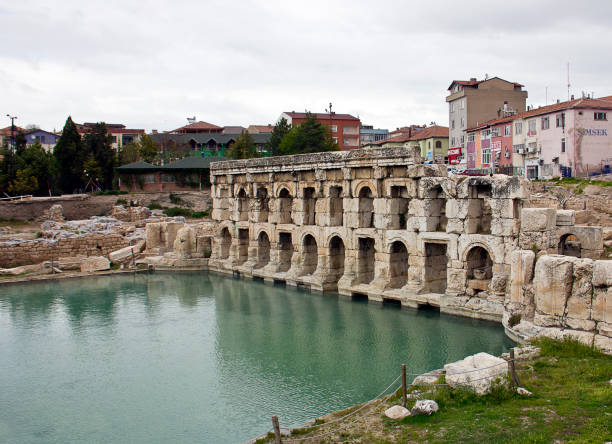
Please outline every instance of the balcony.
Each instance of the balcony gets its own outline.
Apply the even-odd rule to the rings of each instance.
[[[360,131],[358,126],[353,126],[349,127],[343,127],[343,134],[346,135],[358,136],[360,133]]]

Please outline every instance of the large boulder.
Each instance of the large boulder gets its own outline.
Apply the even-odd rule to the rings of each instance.
[[[535,300],[536,310],[544,314],[563,316],[568,298],[571,294],[573,281],[573,264],[575,258],[566,256],[554,255],[544,255],[536,261],[534,281],[535,289]]]
[[[408,416],[410,416],[410,410],[398,405],[395,405],[386,410],[385,410],[384,414],[389,418],[397,420],[400,420]]]
[[[190,258],[196,249],[195,234],[193,229],[189,226],[184,226],[177,231],[173,246],[175,257],[182,258]]]
[[[445,365],[446,381],[451,387],[460,387],[472,389],[477,395],[483,395],[489,392],[492,384],[499,378],[504,378],[508,373],[508,364],[505,360],[483,352],[475,355],[469,356],[462,360]]]
[[[136,245],[125,247],[121,249],[109,253],[109,258],[112,263],[123,263],[128,262],[135,256],[141,252],[144,247],[145,241],[141,239]]]
[[[92,256],[83,259],[81,263],[81,272],[90,272],[101,271],[110,269],[110,261],[106,257],[100,256]]]
[[[556,225],[556,210],[553,208],[523,208],[521,212],[521,231],[533,231],[537,232],[554,230]]]
[[[422,415],[427,415],[429,416],[439,410],[439,406],[435,401],[431,400],[418,400],[413,407],[410,412],[411,416]]]

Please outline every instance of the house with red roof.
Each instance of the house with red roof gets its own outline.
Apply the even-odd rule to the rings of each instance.
[[[331,113],[313,113],[317,121],[330,127],[333,139],[337,143],[341,150],[356,149],[360,147],[360,132],[361,124],[360,119],[349,114],[341,114],[333,112]],[[285,118],[291,126],[303,123],[306,119],[307,113],[303,112],[293,112],[283,112],[278,119]]]
[[[197,121],[199,122],[194,122],[171,131],[168,132],[171,134],[185,134],[208,133],[222,133],[224,128],[207,122],[201,121]]]
[[[428,127],[419,127],[411,126],[405,134],[401,135],[397,134],[386,139],[371,143],[365,147],[380,147],[384,148],[389,147],[411,147],[418,146],[421,151],[421,155],[426,163],[432,163],[447,164],[453,159],[449,159],[449,153],[448,137],[449,131],[448,127],[433,125]]]

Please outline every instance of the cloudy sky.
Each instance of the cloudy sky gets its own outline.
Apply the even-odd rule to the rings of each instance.
[[[359,115],[363,123],[391,129],[413,123],[449,124],[444,96],[452,79],[484,78],[485,74],[523,83],[529,93],[528,104],[542,105],[553,100],[567,98],[566,63],[570,62],[571,93],[593,92],[597,95],[612,95],[612,1],[492,1],[434,2],[337,0],[333,1],[250,0],[224,1],[98,0],[16,1],[0,0],[0,113],[18,115],[18,125],[36,124],[47,130],[60,129],[69,114],[77,122],[105,120],[137,128],[168,130],[184,125],[188,116],[220,125],[241,125],[273,123],[282,111],[323,111],[331,100],[335,112]],[[1,128],[11,123],[5,116]]]

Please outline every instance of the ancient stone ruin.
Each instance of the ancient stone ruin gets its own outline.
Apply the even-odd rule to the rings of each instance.
[[[255,278],[322,291],[333,291],[346,296],[416,308],[426,306],[439,307],[441,312],[498,321],[511,318],[507,310],[512,297],[511,280],[518,278],[517,251],[597,259],[604,253],[601,227],[574,226],[573,211],[544,208],[522,208],[529,195],[522,179],[508,176],[448,176],[445,165],[423,165],[418,150],[411,148],[380,149],[325,153],[213,163],[211,169],[213,206],[212,217],[216,223],[208,268],[226,274]],[[611,301],[605,305],[608,315],[612,314]],[[534,311],[533,307],[522,306],[524,312]]]

